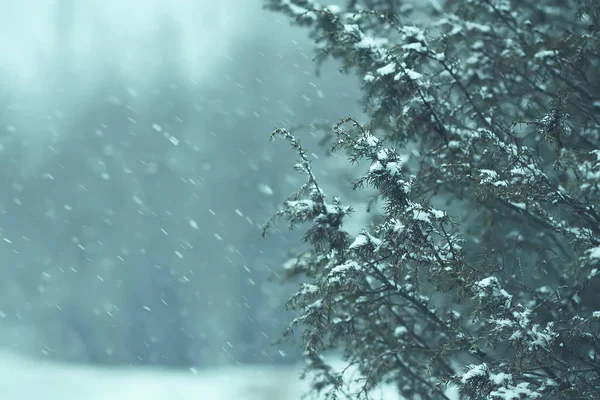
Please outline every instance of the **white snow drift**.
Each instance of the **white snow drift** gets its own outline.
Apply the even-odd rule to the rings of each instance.
[[[257,366],[231,367],[198,371],[193,370],[175,372],[157,369],[109,368],[53,363],[44,360],[25,358],[14,353],[0,352],[0,399],[9,400],[139,400],[300,400],[307,384],[299,379],[300,367]],[[373,400],[400,400],[392,388],[386,388],[374,394]]]

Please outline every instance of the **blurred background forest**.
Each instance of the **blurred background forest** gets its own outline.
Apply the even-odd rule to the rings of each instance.
[[[267,240],[260,239],[261,225],[298,184],[290,160],[295,156],[285,143],[269,143],[268,136],[275,127],[293,127],[303,123],[329,123],[358,110],[356,81],[337,73],[335,65],[325,65],[324,80],[315,75],[312,44],[301,29],[292,28],[284,17],[261,10],[261,0],[180,0],[171,2],[155,0],[3,0],[0,16],[0,312],[0,346],[33,356],[91,364],[203,367],[235,363],[284,363],[296,360],[294,349],[270,346],[292,316],[283,311],[283,304],[293,289],[265,282],[285,258],[293,235],[276,234]],[[333,163],[316,144],[321,133],[309,127],[297,133],[314,152],[316,166]],[[345,187],[345,180],[317,168],[327,187]]]

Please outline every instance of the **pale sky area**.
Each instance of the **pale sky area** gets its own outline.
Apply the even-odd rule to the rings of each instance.
[[[201,77],[231,53],[231,44],[239,37],[250,33],[254,24],[264,26],[265,15],[258,0],[243,1],[231,0],[208,1],[188,0],[87,0],[83,1],[67,0],[24,0],[18,1],[2,0],[0,49],[3,60],[3,68],[9,68],[25,81],[38,78],[46,57],[50,57],[65,49],[57,45],[56,24],[71,25],[72,33],[70,40],[78,70],[93,70],[95,65],[108,61],[102,56],[114,58],[129,74],[136,75],[152,61],[153,50],[148,42],[148,38],[162,18],[169,17],[177,21],[181,30],[180,46],[186,63],[185,67],[191,77]],[[70,15],[56,16],[60,7],[67,11],[71,10]]]

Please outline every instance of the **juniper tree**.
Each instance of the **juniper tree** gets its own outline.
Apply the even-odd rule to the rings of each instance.
[[[293,133],[279,128],[272,134],[288,140],[300,158],[294,169],[306,176],[306,183],[285,202],[274,218],[284,218],[292,228],[300,224],[308,225],[304,239],[310,246],[286,265],[290,280],[304,275],[300,288],[287,305],[297,313],[288,333],[299,327],[315,392],[325,392],[328,398],[368,398],[369,389],[382,382],[393,382],[405,398],[446,399],[444,385],[456,385],[463,399],[600,399],[600,300],[597,296],[600,261],[600,3],[588,0],[543,0],[536,2],[501,0],[449,0],[433,6],[420,19],[409,5],[398,0],[348,0],[345,6],[322,7],[310,0],[267,0],[265,8],[288,15],[293,23],[307,27],[316,43],[316,63],[332,58],[341,62],[343,71],[361,77],[365,120],[346,117],[333,127],[334,150],[347,153],[350,164],[366,163],[369,170],[354,183],[354,189],[375,188],[384,207],[377,221],[352,238],[342,224],[353,210],[338,198],[329,198],[320,187],[306,151]],[[364,378],[358,391],[347,392],[340,376],[325,363],[323,351],[342,348],[345,362],[357,366]],[[405,156],[410,145],[417,149]]]

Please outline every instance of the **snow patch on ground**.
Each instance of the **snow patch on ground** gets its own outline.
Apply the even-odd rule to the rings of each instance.
[[[98,400],[102,399],[119,400],[168,400],[191,399],[214,400],[275,400],[300,399],[302,385],[298,378],[299,369],[291,367],[280,367],[258,366],[220,368],[212,370],[171,371],[158,369],[122,368],[108,368],[52,363],[41,360],[35,360],[4,352],[0,357],[0,392],[3,400],[33,400],[37,399],[52,400]]]
[[[99,400],[103,399],[118,400],[178,400],[191,399],[214,400],[300,400],[308,385],[299,379],[300,367],[290,366],[270,366],[258,365],[220,368],[209,370],[174,371],[146,368],[108,368],[48,362],[42,359],[32,359],[8,352],[0,352],[0,392],[2,400]],[[392,387],[388,386],[374,392],[372,399],[391,400],[401,400]],[[333,366],[341,371],[343,362],[336,362]],[[348,374],[355,376],[356,371],[348,370]]]

